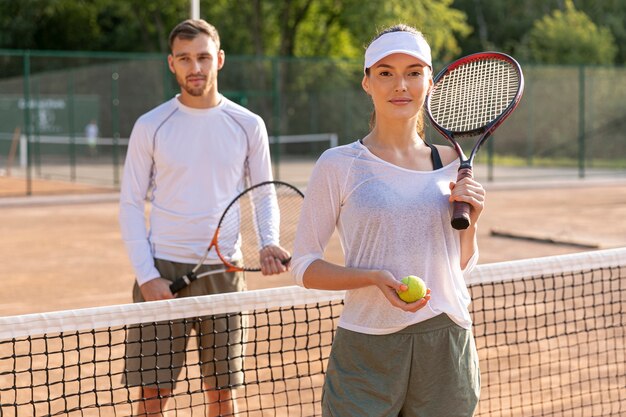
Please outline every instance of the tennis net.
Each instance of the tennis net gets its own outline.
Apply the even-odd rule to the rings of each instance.
[[[155,302],[0,318],[0,416],[129,416],[139,400],[138,389],[124,387],[125,361],[132,356],[126,348],[126,335],[130,328],[145,330],[144,341],[150,341],[149,330],[157,326],[172,327],[181,321],[187,325],[209,323],[214,347],[234,347],[242,353],[241,357],[228,357],[232,364],[240,360],[237,369],[215,370],[216,374],[244,373],[243,383],[228,382],[221,388],[234,388],[240,416],[320,416],[321,388],[335,328],[342,308],[343,292],[310,291],[295,286],[270,289]],[[471,307],[482,375],[482,390],[477,416],[623,416],[626,412],[626,336],[624,328],[626,316],[626,248],[622,248],[478,266],[468,283],[473,300]],[[205,415],[209,404],[203,390],[200,366],[212,361],[202,361],[202,351],[192,339],[187,349],[187,359],[174,379],[178,381],[168,400],[169,415],[184,416]],[[171,335],[162,339],[172,351],[178,337]],[[235,328],[245,327],[246,337],[237,338]],[[170,363],[159,370],[172,371],[178,367]],[[136,357],[151,357],[146,349]],[[220,320],[227,325],[218,330]]]

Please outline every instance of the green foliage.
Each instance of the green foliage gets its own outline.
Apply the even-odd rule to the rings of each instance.
[[[622,0],[575,0],[574,3],[579,10],[585,11],[596,24],[609,29],[615,39],[618,50],[616,62],[622,64],[626,63],[626,1]]]
[[[511,54],[523,62],[531,61],[532,57],[529,51],[528,36],[533,27],[535,22],[548,15],[555,10],[565,10],[564,0],[454,0],[453,7],[464,12],[467,16],[467,21],[474,31],[467,37],[458,40],[464,54],[485,50],[498,50]],[[626,64],[626,0],[572,0],[577,9],[585,12],[597,26],[609,29],[614,37],[618,50],[615,62],[619,64]]]
[[[40,49],[75,49],[86,44],[92,43],[100,37],[100,32],[93,7],[86,7],[85,1],[59,0],[55,1],[37,0],[25,0],[21,1],[10,1],[0,2],[0,47]]]
[[[471,35],[460,41],[464,54],[488,50],[496,50],[509,53],[519,58],[523,58],[522,41],[525,35],[531,28],[535,20],[550,12],[556,5],[554,0],[455,0],[452,6],[466,13],[469,22],[473,29]]]
[[[401,22],[412,25],[423,31],[432,44],[434,57],[447,60],[461,52],[457,39],[467,36],[471,31],[463,12],[451,8],[452,0],[281,0],[254,0],[237,3],[227,0],[206,0],[201,3],[202,15],[217,26],[220,31],[224,48],[230,54],[309,57],[362,58],[365,47],[380,29]]]
[[[366,46],[378,30],[400,22],[412,25],[421,30],[430,41],[436,61],[447,62],[459,56],[482,50],[498,50],[512,54],[521,61],[536,59],[542,62],[566,63],[592,52],[591,62],[607,62],[626,63],[626,0],[437,0],[200,0],[201,16],[216,26],[221,34],[223,47],[229,55],[320,57],[360,59]],[[172,26],[189,16],[190,0],[0,0],[0,48],[148,52],[168,52],[167,38]],[[561,52],[571,47],[566,35],[574,35],[577,55],[572,57]],[[540,36],[535,33],[540,30],[548,32]],[[547,42],[552,45],[542,54]],[[586,19],[580,17],[584,11]]]
[[[348,29],[353,39],[353,47],[359,58],[363,55],[364,49],[378,31],[397,23],[405,23],[415,27],[424,33],[432,48],[434,60],[448,60],[462,52],[457,39],[467,36],[471,32],[471,28],[466,21],[466,17],[464,13],[451,7],[453,0],[402,0],[390,1],[380,0],[363,2],[358,0],[344,0],[339,20],[342,26]]]
[[[565,11],[555,10],[551,15],[543,17],[535,23],[529,35],[529,47],[531,55],[536,62],[550,64],[612,64],[617,51],[612,33],[606,28],[596,26],[584,12],[576,10],[571,0],[566,0]]]
[[[0,48],[56,50],[133,51],[167,51],[167,37],[172,26],[188,16],[189,0],[130,0],[126,1],[112,0],[2,0],[0,4]]]
[[[364,2],[360,0],[252,0],[237,2],[230,0],[201,0],[201,15],[217,27],[221,34],[223,47],[229,54],[310,57],[314,56],[352,58],[361,57],[365,46],[379,29],[400,22],[411,24],[424,32],[431,42],[435,58],[448,59],[461,51],[457,40],[469,34],[471,29],[466,22],[464,13],[450,7],[453,0],[372,0]],[[171,28],[189,15],[189,0],[0,0],[0,48],[76,50],[141,51],[167,51],[167,37]]]

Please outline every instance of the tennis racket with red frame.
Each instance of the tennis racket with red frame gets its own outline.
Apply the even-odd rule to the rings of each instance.
[[[187,286],[196,279],[225,272],[244,271],[261,271],[261,260],[258,252],[267,245],[277,245],[291,253],[295,239],[296,228],[304,196],[297,188],[287,183],[278,181],[270,181],[257,184],[243,191],[231,201],[223,213],[209,245],[202,258],[191,272],[175,280],[170,286],[173,295]],[[213,248],[225,267],[198,274],[198,269],[203,265]],[[285,265],[289,264],[290,258],[280,261]]]
[[[426,101],[426,111],[435,129],[451,142],[461,161],[457,180],[472,176],[473,161],[478,150],[504,120],[510,115],[520,102],[524,88],[524,77],[520,66],[516,60],[506,54],[495,52],[482,52],[463,57],[448,65],[435,76],[433,87]],[[454,202],[451,226],[458,230],[466,229],[470,223],[469,213],[470,205],[464,202]],[[468,159],[456,139],[479,136]]]

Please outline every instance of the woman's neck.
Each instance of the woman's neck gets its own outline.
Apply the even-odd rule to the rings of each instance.
[[[431,151],[429,147],[419,136],[414,127],[410,132],[405,129],[382,129],[378,126],[362,139],[362,143],[373,155],[394,165],[404,168],[417,171],[429,171],[433,169],[431,157]]]
[[[377,148],[395,149],[400,150],[426,146],[424,142],[417,133],[416,127],[414,122],[410,123],[392,123],[386,124],[378,123],[370,133],[364,138],[363,142],[366,146],[370,145]]]

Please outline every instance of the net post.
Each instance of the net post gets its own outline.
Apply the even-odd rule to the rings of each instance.
[[[280,80],[280,62],[278,58],[272,56],[271,61],[272,83],[272,93],[271,95],[273,104],[272,125],[273,123],[272,130],[273,135],[276,139],[276,143],[271,154],[274,167],[274,175],[275,179],[280,180],[280,135],[280,109],[281,105],[280,100],[280,93],[281,89]]]
[[[200,0],[191,0],[190,3],[190,18],[193,19],[199,19],[200,17]]]
[[[120,173],[121,167],[119,161],[118,148],[120,135],[119,128],[119,72],[117,64],[114,63],[111,67],[111,101],[110,105],[111,113],[111,121],[113,144],[112,149],[113,177],[113,184],[118,187],[120,183]]]
[[[32,195],[32,170],[30,146],[31,131],[30,108],[31,103],[30,96],[30,88],[31,56],[30,51],[26,50],[23,55],[23,72],[24,76],[23,80],[24,110],[24,135],[26,138],[26,146],[24,147],[26,155],[26,195]]]
[[[579,147],[578,152],[578,175],[581,179],[585,177],[585,105],[585,66],[581,64],[578,69],[579,75],[579,110],[578,143]]]
[[[19,124],[15,129],[13,135],[9,152],[6,165],[6,175],[11,177],[11,171],[12,165],[19,146],[20,150],[20,160],[21,168],[24,168],[25,163],[22,164],[21,156],[22,152],[21,150],[23,145],[22,142],[23,135],[21,135],[20,130]]]
[[[70,180],[75,183],[76,180],[77,150],[76,145],[76,141],[74,129],[75,120],[74,113],[74,98],[75,92],[73,70],[69,69],[69,76],[67,80],[67,105],[68,109],[67,116],[69,140],[69,153],[70,175]]]
[[[338,135],[335,133],[331,133],[330,136],[330,147],[333,148],[337,146],[338,146]]]

